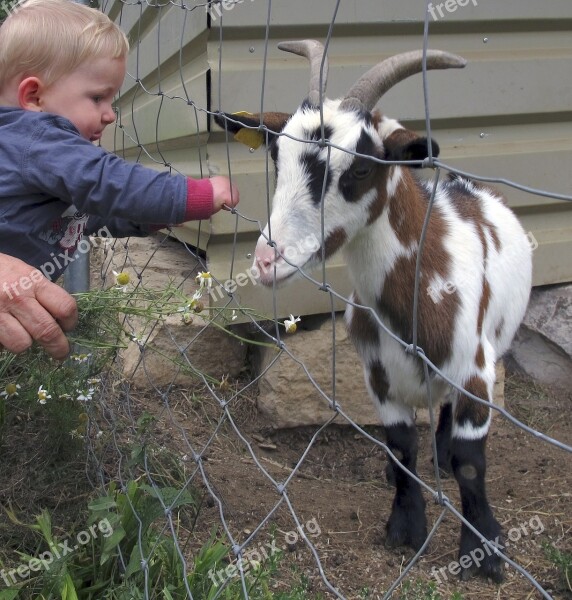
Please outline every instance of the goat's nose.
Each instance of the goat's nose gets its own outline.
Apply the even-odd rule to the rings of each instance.
[[[255,252],[255,262],[257,267],[263,272],[268,272],[281,257],[282,252],[280,251],[280,247],[276,247],[273,243],[272,245],[268,244],[266,240],[260,240],[257,245]]]

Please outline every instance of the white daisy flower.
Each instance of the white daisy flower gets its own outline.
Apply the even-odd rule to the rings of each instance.
[[[301,317],[295,317],[291,314],[289,319],[284,320],[284,325],[287,333],[295,333],[297,329],[297,327],[296,323],[301,321]]]
[[[46,404],[48,399],[51,399],[51,395],[50,395],[46,392],[48,391],[43,389],[43,386],[40,386],[37,393],[38,398],[38,402],[43,405],[45,405]]]
[[[18,390],[22,387],[18,384],[11,383],[6,385],[5,390],[0,393],[0,397],[9,398],[16,397],[19,395]]]

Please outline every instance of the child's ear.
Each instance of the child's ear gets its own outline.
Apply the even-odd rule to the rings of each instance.
[[[40,79],[36,77],[27,77],[20,82],[18,89],[18,97],[19,105],[22,109],[39,112],[42,112],[41,103],[41,96],[43,89],[43,85]]]

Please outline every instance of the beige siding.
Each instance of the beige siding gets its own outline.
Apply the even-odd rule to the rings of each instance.
[[[138,91],[132,79],[126,84],[121,104],[122,121],[127,132],[146,146],[156,159],[159,155],[155,140],[158,127],[161,154],[178,169],[194,175],[207,167],[212,173],[228,173],[227,152],[233,176],[241,190],[240,213],[263,224],[267,221],[266,157],[262,148],[254,152],[235,142],[227,148],[224,134],[215,125],[209,134],[206,113],[193,111],[187,104],[185,90],[200,109],[245,110],[294,110],[307,92],[308,69],[305,60],[276,50],[279,40],[306,37],[325,39],[336,1],[273,0],[264,87],[262,91],[264,44],[268,8],[266,0],[244,0],[233,7],[228,1],[208,26],[204,5],[189,11],[183,28],[184,11],[171,5],[161,10],[160,35],[156,8],[145,7],[139,24],[139,5],[123,7],[122,23],[134,39],[143,31],[138,51],[131,54],[129,69],[151,93],[157,93],[160,68],[161,92],[182,100],[169,100],[148,96]],[[442,4],[443,17],[430,23],[430,47],[452,51],[469,59],[465,70],[429,73],[429,100],[433,137],[440,142],[442,159],[457,168],[487,177],[503,177],[531,187],[572,195],[572,2],[568,0],[477,0],[477,7],[472,0],[449,13]],[[388,55],[422,46],[424,1],[418,0],[342,0],[330,46],[329,97],[340,96],[365,69]],[[536,285],[572,280],[572,203],[544,198],[499,185],[540,246],[534,253],[534,281]],[[231,257],[234,276],[249,268],[259,224],[221,214],[201,226],[200,244],[207,248],[210,270],[222,281],[230,276]],[[394,88],[383,100],[383,112],[420,131],[426,127],[420,74]],[[330,310],[330,297],[309,284],[299,283],[278,292],[278,314],[306,314]],[[238,289],[243,304],[272,315],[272,293],[248,285]],[[336,291],[345,295],[350,291],[341,259],[334,260],[328,270],[328,280]],[[191,244],[198,240],[196,225],[189,225],[184,235]],[[126,154],[137,157],[140,148],[126,139]],[[130,112],[135,97],[134,127]],[[119,16],[117,3],[110,13]],[[235,229],[238,242],[232,251]],[[219,38],[224,41],[219,55]]]

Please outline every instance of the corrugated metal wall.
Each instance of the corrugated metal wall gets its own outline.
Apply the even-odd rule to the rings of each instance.
[[[122,123],[128,133],[135,126],[140,142],[186,173],[197,175],[208,166],[212,173],[228,173],[227,156],[241,193],[240,213],[265,224],[267,191],[266,158],[263,148],[253,152],[239,143],[225,144],[225,133],[209,123],[205,112],[191,110],[185,99],[189,96],[197,107],[229,111],[294,110],[307,93],[308,68],[305,60],[276,50],[280,40],[311,37],[324,40],[334,12],[336,0],[272,0],[270,16],[267,0],[243,0],[235,4],[228,1],[212,9],[210,19],[202,3],[186,11],[171,5],[160,9],[135,4],[122,8],[121,23],[133,40],[141,39],[130,59],[129,70],[151,93],[159,91],[182,100],[146,96],[132,80],[126,84],[120,104]],[[434,138],[440,142],[442,159],[460,169],[490,177],[503,177],[525,185],[566,195],[572,194],[572,2],[568,0],[454,0],[434,4],[435,18],[430,21],[430,47],[455,52],[469,60],[465,70],[429,73],[430,110]],[[342,0],[335,24],[329,51],[330,68],[328,97],[340,96],[373,63],[398,52],[422,47],[424,0]],[[540,244],[534,255],[534,285],[572,280],[572,203],[532,195],[500,185],[525,227]],[[231,259],[234,276],[248,269],[259,230],[256,222],[233,218],[227,213],[218,213],[209,225],[202,224],[200,244],[207,249],[210,269],[221,281],[229,278]],[[384,96],[382,110],[411,128],[421,131],[425,128],[421,74],[399,85]],[[330,297],[304,281],[278,292],[278,314],[306,314],[330,311]],[[272,293],[259,287],[239,287],[242,304],[272,315]],[[332,287],[344,295],[349,292],[344,266],[334,259],[327,272]],[[136,157],[141,148],[126,138],[126,155]],[[196,225],[191,225],[184,234],[189,243],[197,243]],[[120,21],[120,3],[116,1],[107,12]],[[269,40],[264,81],[265,37],[269,18]],[[232,251],[235,229],[238,233],[236,248]],[[161,142],[158,148],[155,142],[157,132]]]

